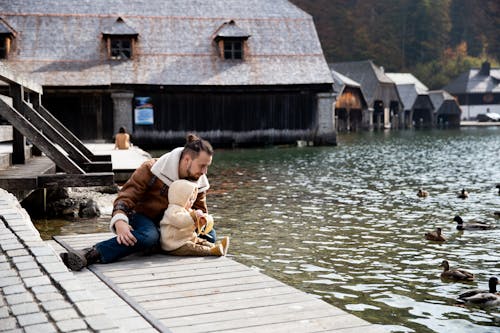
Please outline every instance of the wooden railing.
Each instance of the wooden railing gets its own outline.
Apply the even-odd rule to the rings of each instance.
[[[95,186],[102,178],[101,185],[113,183],[111,155],[95,155],[85,147],[81,141],[54,117],[51,113],[46,110],[41,103],[42,87],[35,83],[14,73],[0,62],[0,80],[9,85],[9,96],[0,95],[0,115],[13,126],[12,155],[12,164],[26,164],[25,152],[26,138],[38,149],[53,161],[57,167],[66,174],[40,175],[40,187],[55,183],[66,184],[81,184],[76,186]]]

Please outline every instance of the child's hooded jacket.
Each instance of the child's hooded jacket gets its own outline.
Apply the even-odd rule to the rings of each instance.
[[[195,232],[195,223],[196,215],[184,208],[187,202],[194,191],[197,191],[197,185],[194,183],[183,179],[174,181],[170,186],[168,193],[169,204],[160,223],[161,239],[161,246],[164,251],[172,251],[177,249],[189,241],[195,242],[197,236]]]

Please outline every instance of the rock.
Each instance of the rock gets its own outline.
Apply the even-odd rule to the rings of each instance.
[[[80,202],[78,215],[82,218],[88,218],[99,217],[100,215],[100,210],[97,204],[93,199],[90,199],[85,202]]]
[[[71,198],[63,199],[48,203],[47,206],[46,213],[47,217],[51,218],[58,217],[78,217],[79,207],[79,202],[76,200]]]

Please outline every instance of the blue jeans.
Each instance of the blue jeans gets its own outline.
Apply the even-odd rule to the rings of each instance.
[[[123,245],[118,243],[116,237],[114,237],[96,244],[96,248],[101,257],[100,260],[101,263],[111,263],[131,254],[154,249],[159,248],[160,242],[160,231],[156,224],[149,218],[139,213],[135,213],[130,217],[129,222],[133,229],[132,233],[137,240],[137,242],[132,246]],[[211,242],[215,242],[216,238],[215,230],[212,230],[209,234],[213,238],[205,238]]]

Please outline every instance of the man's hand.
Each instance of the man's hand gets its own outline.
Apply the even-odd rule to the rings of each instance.
[[[117,242],[122,245],[131,246],[136,245],[134,244],[138,241],[135,237],[131,232],[133,229],[130,225],[123,220],[117,220],[114,226],[116,231],[117,237]]]

